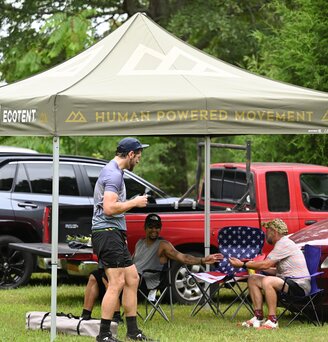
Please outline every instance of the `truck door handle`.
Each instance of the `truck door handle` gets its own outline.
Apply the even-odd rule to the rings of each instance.
[[[33,208],[38,208],[38,205],[35,204],[30,202],[25,202],[21,203],[18,203],[18,206],[21,207],[26,207],[24,208],[28,207]]]
[[[305,221],[305,225],[309,225],[313,224],[317,222],[317,220],[307,220],[309,221]]]

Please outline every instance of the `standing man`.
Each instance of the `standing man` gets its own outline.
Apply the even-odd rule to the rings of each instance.
[[[255,316],[251,319],[241,324],[246,327],[252,327],[260,329],[274,329],[278,328],[278,323],[276,315],[277,301],[277,291],[283,291],[291,294],[295,296],[302,296],[309,293],[311,288],[310,281],[310,277],[305,259],[303,253],[295,243],[287,237],[288,233],[287,225],[281,219],[277,218],[262,225],[266,228],[266,241],[270,244],[274,246],[273,250],[268,254],[265,260],[261,261],[250,261],[244,262],[231,256],[230,261],[234,267],[240,267],[258,270],[265,270],[268,275],[256,274],[249,275],[248,282],[249,292],[253,303]],[[263,312],[263,298],[262,291],[263,289],[268,309],[268,318],[265,322]],[[284,278],[292,276],[307,276],[308,274],[309,278],[295,279],[287,279],[286,284]]]
[[[100,174],[95,187],[94,196],[94,212],[92,222],[92,242],[94,250],[98,257],[104,267],[108,282],[108,286],[102,302],[101,311],[101,315],[100,332],[96,339],[98,341],[117,342],[118,340],[111,335],[110,328],[111,321],[121,292],[123,291],[122,303],[127,323],[127,340],[150,341],[137,326],[137,292],[139,280],[138,273],[135,266],[132,262],[131,256],[128,250],[126,240],[126,223],[124,213],[134,207],[145,207],[147,204],[147,195],[137,196],[130,200],[126,201],[126,191],[123,176],[123,170],[127,168],[130,172],[139,163],[143,149],[149,146],[141,144],[140,141],[134,138],[129,137],[121,140],[118,144],[115,157],[104,167]]]

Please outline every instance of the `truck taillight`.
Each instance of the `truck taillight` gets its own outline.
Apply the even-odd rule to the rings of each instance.
[[[43,243],[50,243],[50,230],[49,225],[50,213],[50,209],[49,207],[45,207],[44,210],[42,222],[43,228]]]

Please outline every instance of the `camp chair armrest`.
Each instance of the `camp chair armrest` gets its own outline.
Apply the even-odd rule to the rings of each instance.
[[[317,272],[310,275],[302,276],[291,276],[285,277],[285,282],[288,279],[297,279],[310,278],[315,277],[319,275],[325,273],[323,272]]]
[[[319,275],[324,274],[324,272],[320,271],[322,272],[317,272],[311,275],[311,277],[315,277]]]

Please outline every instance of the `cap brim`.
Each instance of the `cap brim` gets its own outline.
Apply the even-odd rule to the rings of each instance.
[[[147,144],[141,144],[143,149],[149,147],[151,145]]]

